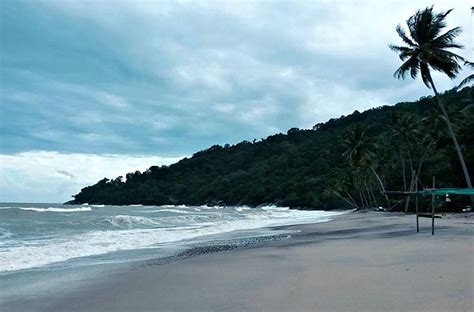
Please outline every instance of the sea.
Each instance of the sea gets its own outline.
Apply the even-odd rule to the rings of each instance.
[[[39,204],[0,203],[0,302],[18,296],[33,296],[38,290],[55,293],[63,288],[65,280],[69,283],[85,281],[92,276],[142,265],[165,263],[186,255],[193,255],[193,250],[216,251],[225,250],[272,240],[288,239],[295,231],[287,229],[281,226],[299,224],[325,222],[343,212],[327,211],[292,210],[286,207],[264,206],[253,208],[242,206],[235,207],[215,206],[189,206],[179,205],[150,206],[132,205],[128,206]]]

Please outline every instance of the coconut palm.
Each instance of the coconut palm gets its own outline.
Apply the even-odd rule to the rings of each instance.
[[[414,154],[420,147],[418,138],[420,137],[419,125],[419,121],[414,114],[406,113],[398,114],[391,115],[388,127],[391,135],[395,140],[398,146],[400,160],[401,160],[404,191],[412,191],[413,185],[416,181],[414,180],[416,175],[414,167]],[[409,185],[407,182],[406,167],[407,162],[409,166],[410,181]],[[406,197],[405,212],[407,211],[410,199],[410,195]]]
[[[351,167],[358,168],[366,168],[371,170],[378,182],[381,192],[384,193],[385,189],[381,179],[377,173],[374,165],[377,154],[379,148],[377,144],[367,135],[368,127],[361,124],[357,124],[350,129],[342,143],[346,146],[346,150],[343,155]]]
[[[463,86],[474,82],[474,74],[469,75],[469,76],[462,80],[458,87],[459,88]],[[474,62],[470,62],[466,61],[465,64],[467,66],[474,70]]]
[[[358,204],[349,192],[349,187],[350,183],[348,182],[347,175],[345,171],[340,169],[335,169],[328,178],[326,182],[326,187],[322,194],[323,197],[328,198],[335,197],[341,199],[346,202],[350,206],[356,209],[360,209]]]
[[[409,33],[409,36],[399,24],[396,30],[405,45],[401,46],[389,45],[391,49],[399,54],[400,59],[405,62],[393,73],[396,78],[403,79],[409,74],[414,79],[420,74],[423,82],[427,87],[433,90],[436,101],[444,117],[450,135],[453,141],[468,187],[472,187],[471,179],[452,125],[448,115],[436,88],[431,75],[431,69],[446,74],[449,78],[454,79],[457,75],[461,67],[458,63],[460,61],[466,61],[462,57],[448,50],[449,49],[461,49],[462,45],[458,44],[454,40],[462,31],[460,27],[456,27],[443,33],[442,32],[447,26],[445,20],[447,16],[452,10],[440,13],[433,12],[433,7],[428,7],[421,11],[419,10],[406,21]]]

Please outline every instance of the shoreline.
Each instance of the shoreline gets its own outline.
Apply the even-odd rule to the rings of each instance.
[[[192,251],[180,259],[162,264],[149,263],[87,283],[77,291],[52,298],[39,298],[7,303],[4,307],[6,311],[148,311],[152,310],[167,311],[367,311],[467,311],[472,307],[474,291],[474,276],[472,264],[474,260],[473,218],[449,215],[437,222],[436,236],[431,236],[428,223],[421,222],[421,233],[416,233],[414,216],[371,212],[351,212],[334,217],[328,222],[277,227],[301,232],[291,234],[289,239],[267,241],[234,248],[218,247],[214,250]]]

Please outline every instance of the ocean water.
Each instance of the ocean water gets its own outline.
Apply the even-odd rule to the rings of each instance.
[[[285,225],[328,221],[333,216],[341,212],[307,211],[291,210],[287,208],[270,206],[257,208],[239,207],[215,207],[201,206],[197,207],[179,206],[120,206],[86,205],[77,206],[54,204],[0,204],[0,272],[8,272],[55,265],[75,259],[108,254],[108,261],[121,261],[109,255],[115,252],[154,248],[154,257],[160,257],[160,249],[164,250],[163,255],[169,255],[169,251],[173,244],[178,245],[184,241],[189,245],[194,241],[212,240],[212,235],[223,234],[243,230],[258,230],[256,236],[271,232],[265,228]],[[245,235],[251,235],[248,231],[244,231]],[[87,263],[87,259],[83,259],[82,264]],[[239,236],[233,233],[234,238]]]
[[[309,211],[290,210],[290,208],[270,206],[256,208],[242,207],[176,206],[139,206],[72,205],[50,204],[23,204],[1,203],[0,208],[0,290],[0,302],[6,302],[15,298],[23,300],[32,296],[52,296],[65,289],[64,285],[76,284],[108,274],[115,268],[120,268],[168,259],[181,255],[192,255],[193,250],[225,250],[231,246],[242,246],[267,240],[288,238],[291,234],[291,230],[279,228],[279,226],[308,223],[325,222],[343,212]]]

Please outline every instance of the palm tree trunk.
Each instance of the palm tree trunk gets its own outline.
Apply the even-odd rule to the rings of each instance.
[[[373,166],[370,166],[370,168],[372,172],[376,178],[382,192],[383,192],[384,194],[385,190],[383,183],[380,178],[376,171],[375,170]]]
[[[341,195],[338,195],[340,199],[341,198],[344,201],[351,206],[356,209],[359,209],[358,205],[355,203],[354,203],[348,199]]]
[[[413,158],[411,155],[409,148],[407,146],[407,151],[409,163],[410,171],[412,175],[414,171]]]
[[[365,191],[366,190],[362,189],[362,195],[366,204],[366,207],[369,208],[370,208],[370,202],[369,202],[365,193]]]
[[[370,168],[372,172],[376,178],[378,182],[380,188],[386,200],[387,206],[388,209],[390,206],[389,200],[387,194],[385,193],[385,189],[383,183],[380,178],[376,171],[375,170],[373,166],[370,166]]]
[[[415,174],[415,182],[416,188],[418,183],[418,182],[420,174],[421,174],[422,165],[423,165],[425,158],[428,153],[428,152],[431,147],[431,146],[434,142],[434,140],[432,140],[425,149],[421,158],[418,165],[418,168]]]
[[[364,186],[365,186],[365,190],[367,195],[367,197],[369,200],[370,204],[372,207],[376,207],[376,206],[373,201],[373,199],[370,194],[370,191],[367,185],[367,183],[365,183]]]
[[[430,76],[430,81],[431,87],[432,87],[435,94],[436,101],[445,119],[445,121],[448,127],[449,134],[451,137],[455,146],[456,151],[463,171],[467,186],[472,189],[472,184],[468,170],[467,166],[466,165],[458,142],[448,115],[442,103],[436,88],[431,77]]]
[[[344,191],[346,195],[352,202],[357,209],[359,209],[359,206],[358,206],[356,201],[354,199],[350,194],[349,192],[345,191]]]
[[[405,161],[403,157],[402,158],[402,173],[403,179],[404,191],[408,190],[407,189],[406,175],[405,168]]]
[[[409,190],[410,193],[412,192],[414,188],[414,185],[416,174],[412,169],[411,176],[411,178]],[[411,195],[412,194],[408,194],[406,198],[405,206],[404,211],[406,214],[408,211],[409,206],[411,199]]]
[[[375,200],[372,196],[371,191],[367,185],[366,184],[367,195],[370,201],[371,205],[373,208],[377,208],[378,206]]]
[[[359,196],[362,204],[362,208],[368,208],[368,204],[367,204],[365,196],[363,195],[363,191],[361,190],[359,190]]]
[[[417,171],[414,171],[412,167],[412,177],[411,179],[409,192],[413,192],[417,186],[417,184],[423,163],[426,156],[433,142],[432,140],[425,149],[421,158],[418,165]],[[409,194],[406,198],[405,209],[405,213],[407,213],[411,199],[411,194]]]
[[[379,206],[377,202],[376,198],[372,190],[370,190],[370,193],[372,197],[375,204],[375,207],[378,208]]]

